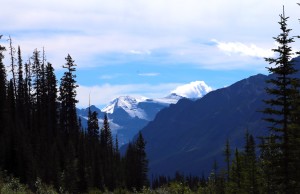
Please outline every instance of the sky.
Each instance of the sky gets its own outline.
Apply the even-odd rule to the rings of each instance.
[[[76,78],[79,87],[77,91],[78,107],[88,107],[89,93],[91,97],[91,103],[99,107],[103,107],[116,97],[124,95],[143,96],[151,98],[164,97],[179,86],[196,81],[203,81],[209,86],[216,89],[228,86],[239,80],[259,73],[268,74],[264,57],[274,57],[274,53],[270,50],[277,46],[273,38],[280,33],[278,21],[284,5],[286,15],[290,17],[288,21],[288,27],[293,29],[291,35],[300,35],[300,8],[297,4],[300,0],[208,0],[108,0],[74,0],[70,1],[52,0],[0,0],[1,4],[0,21],[0,33],[3,37],[0,43],[7,46],[7,40],[10,35],[16,48],[20,44],[24,62],[29,59],[34,49],[40,50],[45,49],[47,61],[51,62],[56,70],[57,77],[59,81],[64,71],[62,67],[65,62],[65,58],[69,53],[77,65]],[[293,45],[294,50],[300,50],[300,40]],[[8,64],[8,52],[6,52],[6,59]]]

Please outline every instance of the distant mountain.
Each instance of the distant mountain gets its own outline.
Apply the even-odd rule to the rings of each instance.
[[[229,139],[232,148],[243,146],[245,131],[247,130],[255,136],[262,135],[266,129],[266,124],[261,120],[262,114],[258,111],[263,109],[264,103],[261,101],[267,97],[265,90],[267,76],[260,74],[240,81],[228,87],[216,90],[209,93],[202,98],[195,101],[187,99],[182,99],[177,103],[159,112],[154,120],[150,122],[142,131],[147,144],[146,149],[149,160],[150,175],[160,175],[158,174],[173,175],[178,170],[185,173],[200,175],[203,173],[207,175],[212,168],[213,163],[216,158],[219,164],[223,163],[223,150],[227,138]]]
[[[119,144],[122,145],[128,143],[137,133],[140,130],[148,124],[148,122],[153,120],[158,112],[164,108],[168,107],[171,104],[175,104],[181,99],[188,96],[187,95],[181,96],[176,93],[172,93],[164,98],[158,98],[154,99],[143,97],[121,96],[117,98],[112,101],[105,107],[101,110],[94,106],[91,106],[91,110],[97,112],[99,116],[100,126],[105,112],[107,113],[112,131],[113,135],[118,135]],[[179,87],[174,90],[176,92],[180,92],[180,94],[187,94],[193,97],[193,98],[198,97],[197,98],[201,97],[213,89],[208,86],[202,81],[196,81],[186,85],[182,88]],[[88,108],[83,109],[78,109],[77,114],[82,118],[82,126],[87,127],[86,120],[87,122]]]

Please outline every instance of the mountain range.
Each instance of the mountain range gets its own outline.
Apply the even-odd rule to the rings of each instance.
[[[263,120],[264,115],[260,111],[264,109],[265,105],[263,101],[271,97],[264,91],[267,86],[266,80],[275,76],[258,74],[237,82],[228,87],[215,90],[207,94],[203,97],[195,101],[190,100],[186,98],[179,100],[177,104],[173,104],[159,112],[153,121],[149,122],[141,131],[147,143],[146,147],[146,151],[149,161],[149,176],[164,175],[172,176],[178,171],[187,175],[190,174],[201,176],[202,174],[208,175],[213,167],[214,161],[218,163],[220,168],[224,163],[224,150],[226,141],[228,138],[233,154],[235,148],[243,148],[245,142],[244,138],[247,131],[255,137],[259,137],[268,133],[268,123]],[[296,58],[296,68],[300,70],[300,58]],[[300,78],[300,71],[294,76]],[[255,143],[259,143],[258,138]]]
[[[227,87],[208,92],[212,89],[204,90],[203,94],[200,92],[204,87],[198,88],[195,82],[185,86],[176,88],[169,96],[160,99],[138,98],[127,96],[120,97],[114,100],[101,110],[93,106],[90,109],[98,111],[101,119],[105,111],[108,115],[113,133],[117,134],[123,145],[121,152],[127,146],[125,145],[140,129],[146,142],[146,151],[149,162],[149,176],[162,175],[167,175],[172,176],[177,171],[187,174],[200,175],[208,175],[213,167],[214,161],[218,163],[220,168],[224,162],[224,155],[223,153],[226,141],[228,139],[233,153],[235,148],[243,149],[244,143],[245,132],[247,131],[255,137],[259,137],[268,133],[268,123],[262,120],[264,116],[260,111],[264,109],[265,105],[262,101],[270,98],[265,91],[266,86],[267,88],[266,80],[271,78],[275,75],[267,75],[258,74],[237,82]],[[88,109],[82,109],[77,111],[82,118],[86,118]],[[300,70],[300,58],[296,58],[296,68]],[[300,71],[294,76],[300,78]],[[196,83],[201,85],[201,81]],[[258,138],[255,143],[259,143]],[[197,91],[200,95],[196,95]]]
[[[172,176],[177,171],[188,174],[201,175],[202,173],[206,175],[210,172],[215,159],[219,165],[223,163],[223,152],[226,140],[229,139],[232,148],[236,147],[241,148],[243,145],[246,129],[255,136],[263,135],[267,125],[261,120],[262,114],[258,111],[263,109],[263,100],[267,97],[264,91],[266,85],[265,82],[267,76],[259,74],[240,81],[228,87],[216,90],[209,93],[202,98],[196,101],[192,101],[188,99],[182,99],[176,105],[172,105],[168,108],[161,110],[153,121],[143,128],[142,133],[147,143],[146,151],[149,161],[150,174],[157,175],[163,174]]]
[[[184,98],[188,98],[195,99],[200,98],[213,89],[208,86],[202,81],[196,81],[178,87],[174,90],[168,96],[161,98],[155,98],[155,99],[144,97],[122,96],[115,99],[102,109],[101,110],[95,106],[91,106],[87,108],[81,109],[77,109],[77,115],[81,118],[83,127],[86,128],[87,126],[87,122],[88,110],[95,111],[98,113],[100,127],[103,121],[103,117],[105,113],[108,115],[109,121],[113,136],[117,136],[119,141],[119,145],[121,146],[129,142],[137,133],[140,130],[144,127],[151,121],[155,118],[156,114],[161,110],[167,107],[171,104],[176,104],[180,99]]]

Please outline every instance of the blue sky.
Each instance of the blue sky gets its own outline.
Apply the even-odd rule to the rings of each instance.
[[[58,80],[64,72],[61,66],[65,63],[64,59],[69,52],[77,65],[77,74],[79,107],[86,107],[88,103],[88,94],[91,93],[92,104],[102,107],[114,98],[123,95],[140,95],[148,97],[162,97],[167,95],[178,86],[197,80],[203,80],[208,85],[215,89],[227,86],[239,80],[258,73],[268,74],[265,68],[268,64],[262,58],[273,56],[271,49],[277,46],[272,38],[280,33],[278,21],[284,3],[286,10],[286,15],[290,16],[289,27],[293,29],[292,35],[300,35],[300,7],[296,4],[299,0],[212,0],[208,1],[198,0],[78,0],[69,1],[49,0],[2,0],[0,16],[0,34],[4,34],[4,40],[10,35],[15,46],[20,45],[23,53],[24,62],[28,59],[35,48],[41,50],[45,47],[47,60],[55,66]],[[294,46],[295,51],[300,49],[299,40]],[[1,40],[2,44],[7,45],[7,41]]]

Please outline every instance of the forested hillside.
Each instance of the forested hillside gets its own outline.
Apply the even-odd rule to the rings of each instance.
[[[0,47],[0,121],[1,125],[0,132],[0,169],[7,174],[19,178],[21,182],[27,184],[34,192],[36,180],[40,180],[47,184],[52,185],[57,191],[74,193],[85,192],[93,188],[104,190],[112,190],[116,188],[139,189],[148,184],[147,177],[147,161],[145,153],[145,143],[141,135],[128,149],[125,157],[121,157],[118,148],[118,140],[112,137],[107,115],[104,116],[104,123],[102,127],[98,125],[97,113],[89,110],[88,114],[87,129],[83,129],[82,124],[76,113],[76,72],[76,65],[70,55],[65,58],[67,62],[63,66],[65,72],[61,79],[59,86],[51,63],[45,60],[45,50],[41,52],[35,49],[31,58],[24,63],[22,58],[20,45],[17,49],[17,54],[10,38],[10,48]],[[11,64],[8,73],[3,62],[4,54],[7,49]]]

